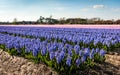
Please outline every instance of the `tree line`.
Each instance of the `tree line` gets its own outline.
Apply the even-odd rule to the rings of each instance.
[[[98,18],[93,18],[89,19],[85,18],[87,19],[81,18],[69,18],[65,19],[64,17],[59,19],[56,19],[52,18],[52,16],[46,18],[42,16],[39,16],[41,17],[37,20],[35,21],[17,21],[16,17],[13,21],[14,22],[0,22],[1,25],[5,25],[9,24],[14,25],[12,24],[19,25],[20,24],[25,25],[30,24],[28,25],[33,24],[120,24],[120,19],[116,20],[112,19],[113,20],[105,20]]]

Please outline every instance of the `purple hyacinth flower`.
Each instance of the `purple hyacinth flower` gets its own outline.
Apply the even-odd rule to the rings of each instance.
[[[99,48],[96,48],[95,52],[98,53],[99,52]]]
[[[15,49],[19,49],[20,47],[18,43],[14,43],[14,47]]]
[[[106,41],[106,45],[109,47],[110,46],[110,42]]]
[[[69,48],[69,44],[65,44],[65,47],[68,49]]]
[[[5,47],[8,49],[14,48],[13,47],[13,45],[11,44],[9,44]]]
[[[94,54],[92,53],[90,53],[89,57],[91,60],[94,56]]]
[[[106,52],[105,50],[101,49],[100,52],[100,56],[104,56]]]
[[[84,50],[84,54],[85,56],[89,56],[90,52],[90,49],[89,48],[85,48]]]
[[[49,52],[53,52],[53,47],[50,47],[49,50]]]
[[[81,59],[82,62],[85,62],[86,60],[86,56],[82,56]]]
[[[72,56],[73,54],[72,55],[72,50],[70,48],[68,51],[68,56]]]
[[[80,58],[76,59],[76,63],[78,67],[80,64],[80,59],[78,59]]]
[[[95,50],[93,49],[92,48],[91,54],[95,55],[93,54],[95,54]]]
[[[99,40],[95,40],[94,43],[94,45],[97,45],[98,41]]]
[[[74,46],[75,54],[79,54],[80,46],[78,45],[76,45]]]
[[[66,48],[64,47],[63,46],[62,51],[66,53]]]
[[[50,54],[50,60],[53,60],[55,56],[55,54],[56,53],[52,52]]]
[[[57,50],[55,53],[55,57],[56,57],[60,54],[59,53]]]
[[[66,65],[71,66],[71,60],[72,60],[69,56],[66,61]]]
[[[62,57],[58,56],[56,58],[57,63],[59,64],[61,62],[61,58]]]
[[[34,48],[32,54],[34,55],[32,56],[37,56],[38,53]]]
[[[79,56],[82,56],[82,52],[83,53],[81,49],[79,52]]]
[[[42,55],[46,55],[47,51],[48,50],[44,47],[41,51],[41,53]]]
[[[63,60],[65,56],[65,52],[63,50],[62,52],[61,50],[60,55],[61,60]]]

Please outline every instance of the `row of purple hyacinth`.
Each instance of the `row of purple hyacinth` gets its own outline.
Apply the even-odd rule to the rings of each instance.
[[[35,56],[36,57],[38,53],[41,53],[42,56],[44,56],[48,53],[49,54],[49,58],[50,60],[54,60],[55,59],[58,64],[62,62],[62,60],[64,60],[65,58],[66,62],[65,61],[66,65],[71,66],[72,58],[75,52],[75,55],[79,55],[78,56],[76,59],[75,64],[78,66],[82,63],[86,61],[87,58],[94,59],[94,55],[97,54],[99,54],[102,58],[105,54],[105,51],[102,49],[96,48],[95,50],[93,47],[93,49],[81,47],[78,45],[77,44],[74,46],[67,44],[63,43],[51,42],[44,41],[42,42],[38,39],[24,38],[20,37],[16,37],[5,34],[0,34],[0,45],[5,45],[7,49],[15,48],[15,51],[16,49],[19,54],[21,52],[21,48],[25,47],[25,52],[27,53],[32,52],[33,56]]]
[[[33,36],[37,38],[44,37],[47,39],[53,38],[58,39],[62,39],[63,42],[70,41],[74,42],[76,44],[80,42],[83,42],[85,44],[89,44],[93,42],[95,46],[96,45],[99,43],[103,43],[101,44],[106,45],[109,47],[111,46],[109,45],[114,45],[118,43],[120,43],[120,29],[78,29],[72,28],[74,29],[68,28],[59,28],[61,29],[57,28],[41,28],[43,27],[38,28],[34,27],[35,28],[30,27],[26,28],[27,27],[0,27],[0,32],[5,32],[9,33],[18,34],[26,36]]]

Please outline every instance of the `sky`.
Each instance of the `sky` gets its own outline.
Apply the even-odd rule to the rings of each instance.
[[[106,20],[107,19],[116,19],[114,20],[120,19],[120,0],[0,0],[0,21],[13,21],[14,18],[17,18],[18,21],[24,21],[22,20],[29,21],[36,21],[40,16],[49,17],[51,14],[53,17],[54,18],[59,19],[63,17],[68,18],[88,18],[99,17]]]

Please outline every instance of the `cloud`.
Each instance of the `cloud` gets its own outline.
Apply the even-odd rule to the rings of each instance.
[[[95,9],[104,8],[106,6],[102,5],[93,5],[94,10]]]

